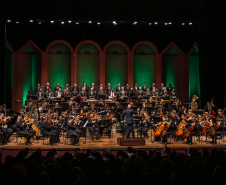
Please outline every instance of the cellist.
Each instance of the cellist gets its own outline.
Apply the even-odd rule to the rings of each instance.
[[[175,127],[176,129],[175,123],[177,122],[174,121],[172,116],[170,116],[169,119],[169,128],[167,132],[165,133],[165,137],[163,139],[163,143],[166,143],[167,145],[167,138],[170,134],[172,137],[175,135]]]
[[[192,125],[194,129],[191,131],[189,137],[187,137],[187,144],[191,145],[192,143],[192,138],[194,135],[198,135],[199,134],[200,124],[200,120],[199,119],[201,118],[198,118],[195,120],[194,116],[191,120],[191,125]]]
[[[224,125],[224,121],[222,121],[223,117],[219,117],[219,119],[218,117],[215,124],[218,124],[219,126],[217,130],[215,131],[213,136],[212,137],[212,142],[210,143],[214,144],[217,144],[217,136],[221,136],[225,134],[224,127],[225,129]],[[216,125],[211,126],[213,127]]]

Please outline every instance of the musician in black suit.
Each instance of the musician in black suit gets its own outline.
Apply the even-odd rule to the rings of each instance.
[[[79,94],[80,94],[80,96],[84,98],[87,97],[87,93],[84,88],[83,86],[82,88]]]
[[[10,127],[10,125],[11,117],[10,120],[6,120],[5,124],[6,128],[1,128],[2,132],[7,135],[3,135],[6,137],[4,137],[5,141],[9,142],[9,139],[13,132],[13,131]],[[0,118],[0,120],[4,119],[5,113],[1,113]],[[0,144],[1,142],[1,132],[0,134]]]
[[[46,117],[42,118],[42,119],[40,123],[41,128],[43,136],[50,136],[50,144],[53,146],[57,146],[55,145],[56,141],[56,133],[52,132],[51,129],[52,129],[50,125],[50,124],[47,123],[47,117]]]
[[[161,92],[159,92],[157,87],[156,87],[154,92],[153,90],[153,95],[156,96],[160,96],[161,94]]]
[[[79,92],[77,89],[79,88],[74,87],[73,91],[72,92],[72,96],[78,96]]]
[[[148,87],[145,93],[144,92],[145,96],[148,95],[152,95],[152,93]]]
[[[30,138],[35,134],[33,133],[29,133],[29,131],[25,129],[27,125],[27,123],[26,125],[23,121],[21,124],[22,118],[23,117],[18,116],[15,126],[16,130],[17,128],[17,133],[18,135],[22,135],[27,139],[26,144],[27,145],[31,145],[30,142]]]
[[[65,87],[64,88],[65,91],[68,87],[68,91],[71,91],[68,83],[67,83]]]
[[[127,135],[126,133],[126,138],[129,138],[130,132],[132,132],[133,139],[134,137],[133,122],[133,114],[137,114],[137,112],[138,114],[139,108],[137,109],[138,111],[133,111],[135,110],[131,109],[131,105],[129,103],[128,106],[126,110],[124,111],[123,116],[124,118],[126,115],[126,131]]]
[[[77,90],[75,91],[79,92],[79,87],[77,87],[77,83],[76,85],[75,83],[73,87],[71,87],[71,91]]]
[[[54,95],[51,90],[50,88],[45,94],[46,99],[47,98],[50,98],[54,96]]]
[[[191,124],[193,127],[193,129],[190,133],[188,138],[187,139],[187,144],[190,144],[191,146],[192,142],[192,137],[196,135],[199,135],[200,125],[200,124],[199,120],[196,121],[193,117],[192,119],[192,123]]]
[[[92,120],[93,114],[92,112],[90,115],[89,114],[87,118],[88,124],[87,122],[88,126],[88,131],[89,129],[92,137],[92,140],[94,140],[93,136],[94,132],[96,132],[96,136],[97,140],[100,140],[100,131],[98,127],[98,126],[95,125],[96,123],[97,122]]]
[[[60,87],[56,93],[55,91],[55,97],[59,98],[63,97],[63,94]]]
[[[50,90],[51,88],[49,84],[49,82],[47,82],[47,84],[44,88],[44,92],[49,92],[49,88]]]
[[[81,91],[82,89],[87,92],[86,93],[90,92],[89,91],[89,88],[85,82],[84,81],[82,88],[81,86]]]
[[[112,88],[111,91],[108,91],[108,96],[111,100],[113,97],[116,97],[116,91],[115,93],[114,88]]]
[[[137,83],[134,84],[136,85],[132,88],[135,89],[136,92],[139,88],[137,85]]]
[[[217,120],[215,124],[218,124],[219,125],[218,129],[214,132],[214,136],[212,138],[212,142],[210,143],[214,144],[217,144],[217,136],[220,136],[225,135],[225,128],[224,123],[223,119],[222,121],[223,117],[218,117],[222,120]],[[216,125],[211,126],[213,127]]]
[[[71,93],[68,87],[65,89],[64,88],[64,93],[63,91],[64,96],[71,96]]]
[[[164,83],[161,83],[161,86],[159,87],[159,91],[164,92],[164,87],[165,89]]]
[[[168,93],[170,93],[171,92],[173,88],[171,82],[167,88]]]
[[[67,134],[71,136],[72,140],[72,144],[76,146],[79,146],[78,143],[79,142],[80,134],[76,132],[77,126],[74,120],[72,119],[68,122],[67,129]],[[80,132],[81,134],[81,131]]]
[[[127,96],[130,96],[131,92],[131,87],[129,87],[129,83],[126,84],[128,85],[124,88],[127,94]]]
[[[96,91],[94,91],[94,90],[91,85],[90,91],[88,95],[89,98],[96,98]]]
[[[124,87],[121,87],[121,90],[118,94],[118,98],[123,98],[127,96],[127,93],[124,89]]]
[[[217,108],[212,102],[210,103],[211,102],[207,102],[207,105],[205,107],[205,112],[209,112],[207,113],[211,114],[210,110],[211,112],[211,108],[215,113]]]
[[[107,98],[107,96],[102,87],[100,87],[100,89],[98,93],[98,99],[100,99],[100,95],[106,95]]]
[[[41,87],[39,82],[35,88],[35,93],[37,93],[40,89]]]
[[[110,83],[108,83],[108,85],[106,89],[107,93],[108,92],[112,90],[112,86],[111,88]]]
[[[57,86],[54,87],[54,92],[59,92],[57,91],[62,88],[59,86],[59,82],[57,82]]]
[[[140,86],[136,93],[136,95],[140,98],[142,98],[144,94],[144,93],[141,87]]]
[[[91,84],[90,89],[93,88],[93,91],[96,91],[97,90],[95,84],[93,82],[92,85]]]
[[[174,88],[173,87],[171,93],[170,91],[171,99],[176,99],[177,97],[177,95]]]
[[[165,90],[162,96],[167,98],[165,99],[168,100],[169,100],[169,96],[167,91]]]
[[[142,88],[142,89],[145,93],[147,89],[146,82],[145,82],[143,87]]]
[[[35,94],[40,98],[38,99],[43,99],[44,95],[44,91],[43,93],[42,88],[40,88],[38,92]]]
[[[152,86],[150,87],[150,91],[154,92],[156,87],[154,82],[153,84],[152,82]]]
[[[7,136],[6,132],[3,132],[3,128],[1,126],[0,129],[0,145],[4,144],[3,143],[3,138],[5,137],[6,139],[6,134]]]
[[[175,134],[176,122],[172,120],[172,118],[170,115],[169,120],[169,128],[165,134],[165,137],[163,139],[163,143],[166,143],[167,145],[167,138],[169,135],[174,136]]]
[[[148,134],[147,133],[150,121],[147,114],[148,113],[144,113],[144,117],[142,117],[142,123],[139,124],[138,131],[139,133],[144,135],[145,139],[148,139]],[[142,134],[141,132],[141,125],[142,126]]]
[[[120,83],[118,83],[118,86],[116,88],[116,92],[122,91],[121,90]]]

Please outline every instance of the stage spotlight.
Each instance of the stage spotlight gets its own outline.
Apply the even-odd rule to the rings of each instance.
[[[11,20],[7,20],[7,22],[11,22]]]
[[[157,22],[153,23],[157,25],[159,23]]]
[[[19,24],[18,20],[16,23],[17,24]]]
[[[93,22],[91,21],[87,22],[90,24]]]
[[[80,22],[76,22],[77,26],[79,23]]]
[[[152,25],[152,23],[149,23],[149,25]]]
[[[137,23],[138,22],[134,22],[133,25],[136,25]]]
[[[190,22],[189,25],[192,25],[192,22]]]
[[[170,26],[172,23],[173,22],[169,22]]]
[[[115,21],[112,22],[114,23],[112,24],[117,25],[117,22]]]
[[[185,25],[185,23],[182,23],[182,25]]]
[[[33,20],[30,20],[30,23],[33,23]]]
[[[96,24],[100,25],[102,23],[99,22]]]
[[[54,23],[53,19],[52,21],[49,22]]]
[[[69,20],[68,23],[71,23],[73,21]]]
[[[41,22],[38,22],[38,24],[41,24]]]
[[[168,25],[168,23],[164,23],[164,25]]]
[[[61,22],[61,24],[64,24],[64,22]]]

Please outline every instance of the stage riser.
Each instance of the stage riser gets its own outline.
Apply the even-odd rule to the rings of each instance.
[[[145,146],[145,139],[135,138],[131,138],[125,139],[121,138],[117,138],[117,144],[119,144],[121,146]]]

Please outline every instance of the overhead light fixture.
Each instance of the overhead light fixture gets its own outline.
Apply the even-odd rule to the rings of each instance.
[[[168,25],[168,23],[164,23],[164,25]]]
[[[76,22],[77,26],[79,23],[80,22]]]
[[[54,23],[53,19],[52,21],[49,22]]]
[[[38,22],[38,24],[41,24],[41,22]]]
[[[152,25],[152,23],[149,23],[149,25]]]
[[[7,22],[11,22],[11,20],[7,20]]]
[[[87,22],[90,24],[93,22],[91,21]]]
[[[138,22],[134,22],[133,25],[136,25],[137,23]]]
[[[190,22],[189,25],[192,25],[192,22]]]
[[[99,22],[96,24],[100,25],[102,23]]]
[[[16,23],[17,24],[19,24],[18,20]]]
[[[115,21],[112,22],[114,23],[112,24],[117,25],[117,22]]]
[[[30,20],[30,23],[34,22],[32,21],[34,20]]]
[[[64,24],[64,22],[61,22],[61,24]]]
[[[185,23],[182,23],[182,25],[185,25]]]
[[[71,23],[73,21],[69,20],[68,23]]]
[[[172,23],[173,22],[169,22],[170,26]]]
[[[157,25],[159,23],[157,22],[153,23]]]

